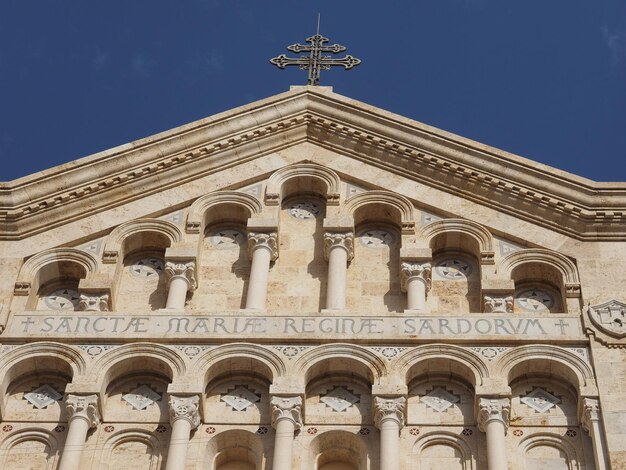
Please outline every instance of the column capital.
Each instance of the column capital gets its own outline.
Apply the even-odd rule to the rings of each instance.
[[[270,232],[266,233],[256,232],[248,232],[248,254],[251,260],[252,259],[253,253],[257,248],[265,248],[269,250],[271,254],[271,261],[275,261],[278,257],[278,237],[277,232]]]
[[[404,413],[406,405],[406,398],[402,396],[400,397],[374,397],[374,419],[376,427],[380,429],[384,420],[392,420],[396,422],[401,429],[404,423]]]
[[[327,260],[331,250],[336,247],[340,247],[346,251],[348,255],[348,260],[352,260],[354,256],[354,234],[351,232],[344,232],[340,233],[334,232],[326,232],[323,237],[324,241],[324,255]]]
[[[513,296],[509,295],[484,295],[483,297],[484,313],[513,313],[514,303]]]
[[[164,272],[168,283],[175,278],[184,279],[188,286],[188,290],[194,290],[197,286],[196,275],[196,265],[195,261],[180,261],[166,260]]]
[[[96,427],[100,422],[100,417],[98,407],[98,398],[96,394],[88,395],[79,395],[67,394],[65,401],[66,409],[69,422],[77,418],[82,418],[88,422],[90,428]]]
[[[109,311],[110,299],[110,295],[107,293],[80,293],[79,309],[82,311],[105,312]]]
[[[303,401],[301,396],[273,396],[270,401],[272,426],[276,427],[277,422],[282,419],[286,419],[291,420],[294,424],[295,429],[299,429],[303,426],[302,417],[302,405]]]
[[[431,284],[431,276],[432,266],[430,262],[413,262],[403,261],[400,266],[401,286],[402,291],[406,293],[407,289],[408,281],[413,278],[420,279],[426,285],[426,291],[430,290]]]
[[[581,422],[583,429],[590,434],[593,423],[600,421],[600,404],[598,398],[593,398],[583,397]]]
[[[479,430],[486,433],[486,427],[489,422],[494,420],[502,422],[505,427],[505,433],[508,428],[511,404],[509,398],[494,398],[482,397],[478,399],[477,410],[477,418]]]
[[[169,407],[170,423],[173,425],[176,420],[185,420],[189,422],[193,430],[200,425],[199,406],[199,395],[185,396],[181,396],[169,395]]]

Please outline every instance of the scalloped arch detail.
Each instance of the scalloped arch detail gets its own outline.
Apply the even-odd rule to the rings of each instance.
[[[326,201],[327,205],[339,205],[340,197],[340,178],[336,173],[328,168],[318,164],[312,163],[297,163],[282,168],[274,172],[268,180],[265,195],[265,204],[273,206],[280,205],[283,196],[282,191],[285,182],[293,178],[300,177],[308,177],[320,180],[326,185]]]
[[[204,222],[206,211],[215,206],[222,204],[234,204],[242,207],[250,213],[249,217],[261,213],[262,209],[262,204],[257,198],[249,194],[237,191],[217,191],[198,198],[191,206],[188,214],[185,229],[187,233],[201,233],[204,229]]]

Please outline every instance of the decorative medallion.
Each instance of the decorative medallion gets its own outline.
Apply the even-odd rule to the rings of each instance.
[[[409,433],[414,436],[415,436],[419,435],[420,431],[418,428],[417,428],[414,427],[409,429]]]
[[[426,225],[432,222],[439,221],[437,220],[442,220],[442,218],[438,216],[424,212],[422,212],[421,215],[421,225]]]
[[[503,347],[471,347],[470,349],[478,353],[485,358],[489,360],[492,360],[500,354],[511,348]]]
[[[112,349],[114,347],[111,345],[79,345],[78,347],[86,352],[89,356],[93,358],[96,357],[101,354],[105,351]]]
[[[473,430],[469,428],[465,428],[462,430],[462,434],[465,436],[469,436],[473,435]]]
[[[108,425],[104,427],[104,431],[108,433],[113,432],[115,429],[115,427],[111,425]]]
[[[2,427],[2,431],[5,432],[9,432],[13,430],[13,426],[11,425],[3,425]]]
[[[301,352],[305,351],[309,347],[299,346],[274,346],[274,350],[275,349],[279,351],[283,354],[290,360]]]
[[[23,398],[33,405],[36,408],[41,409],[45,409],[50,405],[62,399],[62,395],[55,390],[52,386],[48,384],[44,384],[32,391],[24,394]]]
[[[442,260],[438,263],[437,262],[436,271],[441,278],[452,280],[463,280],[468,278],[474,270],[472,264],[460,258],[455,257]]]
[[[573,429],[568,429],[565,434],[566,436],[571,437],[576,437],[577,435],[577,431]]]
[[[626,336],[626,304],[615,300],[611,300],[602,304],[588,307],[588,315],[595,326],[603,332],[613,337],[622,338]]]
[[[520,398],[520,401],[539,413],[544,413],[560,402],[559,398],[558,398],[542,388],[535,388],[527,395]]]
[[[343,387],[336,387],[324,396],[320,397],[320,401],[335,411],[340,412],[344,411],[359,401],[359,398]]]
[[[523,436],[524,433],[523,430],[520,429],[516,429],[512,431],[514,436],[519,437]]]
[[[209,349],[209,346],[199,345],[184,345],[180,346],[174,346],[183,352],[187,357],[192,358]]]
[[[453,394],[441,387],[435,387],[434,389],[424,396],[421,397],[421,401],[431,408],[438,412],[445,412],[449,408],[460,401],[460,397]]]
[[[60,433],[65,431],[65,426],[61,425],[57,425],[54,429],[55,432]]]
[[[268,427],[264,426],[260,426],[257,430],[256,433],[259,434],[264,435],[262,434],[267,434],[269,430]]]
[[[309,201],[302,201],[293,203],[289,207],[289,214],[293,217],[299,219],[313,219],[317,217],[321,214],[321,208],[317,203]]]
[[[369,428],[362,428],[358,431],[360,435],[369,435],[370,433],[371,432]]]
[[[143,410],[157,401],[161,400],[162,396],[145,384],[140,386],[136,389],[129,393],[122,396],[122,399],[131,405],[134,409],[139,410]]]
[[[406,349],[407,348],[393,347],[375,347],[374,350],[378,352],[387,359],[390,360]]]
[[[167,426],[163,425],[158,425],[156,429],[154,430],[158,433],[165,433],[167,430]]]
[[[245,243],[247,238],[242,231],[235,229],[223,229],[215,232],[209,237],[212,245],[219,249],[233,249],[238,248]]]
[[[523,310],[528,311],[542,313],[547,313],[554,304],[554,300],[553,296],[544,290],[539,288],[535,288],[533,289],[527,289],[520,292],[516,295],[516,301],[518,306]]]
[[[76,289],[68,288],[60,288],[54,290],[43,297],[44,302],[47,307],[52,310],[77,310],[79,305],[80,299],[79,293]]]
[[[316,427],[311,427],[307,428],[307,433],[311,435],[313,435],[317,434],[318,430]]]
[[[163,273],[164,269],[164,261],[158,258],[151,257],[149,258],[143,258],[137,261],[129,267],[131,274],[136,277],[149,278],[158,278],[159,275]]]
[[[381,248],[385,246],[389,246],[393,244],[394,240],[394,236],[389,232],[385,230],[381,229],[375,229],[362,232],[359,236],[361,243],[365,246],[369,248]]]
[[[245,386],[237,386],[235,389],[221,396],[221,400],[228,404],[230,406],[236,411],[244,411],[251,405],[259,401],[261,397],[254,393]]]
[[[209,434],[214,434],[216,432],[216,428],[212,426],[208,426],[205,430],[206,433]]]

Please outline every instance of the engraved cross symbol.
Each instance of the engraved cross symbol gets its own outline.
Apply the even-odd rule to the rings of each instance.
[[[292,65],[297,65],[302,70],[308,70],[308,85],[320,85],[320,74],[321,70],[329,70],[331,66],[342,66],[347,70],[352,68],[360,64],[361,60],[350,55],[337,59],[333,59],[331,55],[323,55],[326,53],[336,54],[345,51],[346,47],[338,44],[326,45],[330,40],[319,34],[319,17],[317,34],[306,39],[309,45],[294,44],[287,47],[288,50],[297,53],[310,53],[296,58],[287,57],[284,53],[270,60],[271,63],[282,69]]]

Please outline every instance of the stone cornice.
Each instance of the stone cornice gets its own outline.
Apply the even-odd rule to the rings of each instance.
[[[0,239],[19,239],[83,217],[95,211],[117,206],[295,144],[308,141],[367,163],[404,176],[581,240],[626,240],[626,183],[598,183],[472,141],[335,94],[324,88],[303,87],[42,172],[7,183],[0,183]]]

